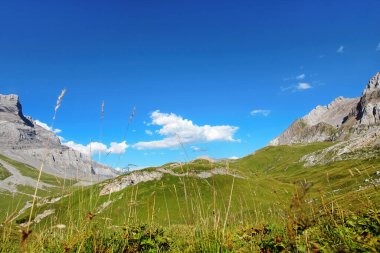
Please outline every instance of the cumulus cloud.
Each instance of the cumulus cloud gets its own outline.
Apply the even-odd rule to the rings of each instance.
[[[253,110],[249,113],[253,116],[262,115],[266,117],[272,112],[270,110],[256,109],[254,110]]]
[[[232,156],[232,157],[227,158],[231,160],[236,160],[240,158],[236,156]]]
[[[296,77],[297,80],[301,80],[305,79],[306,75],[304,74],[305,73],[301,74],[297,76]]]
[[[376,51],[380,51],[380,43],[379,43],[376,48]]]
[[[121,154],[125,153],[125,152],[128,147],[126,141],[124,141],[120,143],[115,142],[111,142],[110,145],[110,146],[107,150],[108,153],[115,154]]]
[[[53,132],[57,134],[62,132],[62,130],[58,129],[53,129],[45,123],[42,122],[38,120],[33,121],[39,126],[49,131]]]
[[[181,144],[204,142],[225,141],[229,142],[238,141],[233,138],[233,136],[238,129],[238,127],[226,125],[216,126],[205,125],[201,126],[196,125],[192,121],[172,113],[163,113],[158,110],[151,113],[151,125],[156,125],[162,127],[156,132],[165,138],[164,139],[146,142],[139,142],[133,145],[134,148],[139,149],[148,149],[171,148],[177,147]]]
[[[63,142],[62,144],[80,152],[86,155],[101,154],[109,153],[114,154],[121,154],[125,153],[125,152],[128,147],[128,146],[125,141],[119,143],[115,142],[111,142],[110,147],[108,147],[104,144],[99,142],[90,142],[89,144],[85,145],[80,144],[76,143],[73,141],[66,141],[68,142]]]
[[[343,45],[339,47],[336,52],[339,53],[343,53],[344,51],[344,46]]]
[[[296,87],[297,90],[304,90],[311,89],[312,87],[309,83],[301,82],[303,83],[299,83]]]

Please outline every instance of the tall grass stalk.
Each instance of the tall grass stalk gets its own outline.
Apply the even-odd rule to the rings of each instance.
[[[171,224],[170,218],[169,209],[166,197],[165,188],[163,181],[162,183],[162,187],[164,198],[165,205],[166,209],[167,216],[169,228],[170,228]]]
[[[28,221],[26,231],[23,231],[27,234],[25,239],[24,241],[26,242],[27,235],[30,233],[30,228],[31,222],[36,200],[42,173],[47,158],[49,154],[49,151],[44,158],[41,164],[39,171],[37,180],[33,197],[32,202],[32,204]],[[56,118],[57,112],[61,105],[62,101],[63,98],[66,92],[66,89],[63,89],[60,94],[57,100],[57,102],[54,110],[54,114],[50,128],[50,129],[54,129],[54,123]],[[45,145],[49,145],[49,143],[48,143]]]
[[[136,106],[133,106],[131,113],[129,117],[129,118],[126,129],[124,133],[124,137],[123,140],[126,140],[128,136],[130,128],[131,125],[136,113]],[[117,164],[116,162],[116,166],[119,166],[121,159],[121,158],[123,154],[119,154]],[[108,152],[107,156],[109,154]],[[128,170],[129,172],[129,169]]]
[[[235,180],[235,176],[233,176],[232,184],[230,193],[229,198],[229,200],[226,214],[223,226],[222,234],[224,237],[225,233],[226,227],[228,219],[231,206],[232,200],[233,191],[234,187]],[[227,161],[227,167],[229,171],[229,166]]]

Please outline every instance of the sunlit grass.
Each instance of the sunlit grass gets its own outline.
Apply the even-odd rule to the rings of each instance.
[[[235,161],[211,163],[205,159],[183,164],[164,165],[175,173],[210,171],[216,168],[226,168],[233,174],[242,176],[234,178],[230,175],[214,175],[208,178],[202,178],[192,175],[179,177],[171,174],[164,174],[161,180],[154,180],[133,185],[108,195],[100,196],[100,191],[110,180],[87,187],[73,188],[65,195],[56,192],[56,197],[63,197],[52,204],[42,204],[39,199],[32,214],[33,218],[49,209],[55,212],[30,227],[34,230],[27,241],[26,248],[32,251],[43,248],[51,251],[55,249],[68,252],[160,252],[164,251],[179,252],[253,252],[264,251],[277,252],[283,250],[293,252],[337,252],[341,250],[349,252],[365,249],[374,252],[379,249],[379,230],[371,228],[379,226],[379,193],[372,181],[378,178],[376,172],[380,170],[380,158],[341,161],[305,168],[300,160],[304,155],[328,147],[332,143],[319,143],[307,145],[268,147],[258,151],[254,154]],[[2,245],[14,250],[21,249],[21,239],[10,236],[17,228],[17,224],[28,219],[29,208],[17,220],[6,225],[11,233],[3,238]],[[371,241],[367,235],[377,239]],[[150,168],[146,171],[153,171],[157,168]],[[347,238],[341,234],[348,234]]]

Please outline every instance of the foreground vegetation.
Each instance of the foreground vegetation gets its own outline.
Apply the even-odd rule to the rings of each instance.
[[[19,226],[28,220],[30,208],[13,221],[6,217],[0,229],[1,237],[0,252],[206,252],[380,252],[380,217],[378,184],[380,176],[380,157],[363,160],[354,157],[350,160],[337,162],[305,168],[300,160],[304,155],[328,147],[332,143],[319,143],[310,145],[267,147],[239,160],[212,162],[200,160],[185,164],[170,164],[162,166],[176,173],[197,173],[224,167],[231,173],[227,175],[216,175],[206,178],[166,174],[160,179],[133,185],[107,195],[100,196],[101,189],[113,180],[89,187],[73,188],[68,191],[60,192],[48,198],[40,198],[36,207],[31,214],[35,219],[41,214],[51,212],[48,216],[32,224],[29,231],[26,226]],[[155,171],[157,168],[150,168],[145,171]]]

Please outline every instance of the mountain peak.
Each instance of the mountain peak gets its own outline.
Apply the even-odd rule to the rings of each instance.
[[[278,137],[271,141],[269,145],[285,145],[297,143],[303,143],[327,141],[338,140],[357,137],[361,134],[362,135],[371,128],[379,128],[380,116],[380,72],[377,72],[368,82],[360,98],[349,98],[339,97],[326,106],[318,106],[308,114],[302,118],[297,120]],[[365,127],[359,126],[364,125]]]
[[[360,101],[357,107],[357,116],[356,118],[359,122],[359,124],[370,125],[378,123],[380,120],[380,72],[377,72],[369,81],[364,90],[360,99]]]
[[[14,94],[4,95],[0,94],[0,112],[16,113],[17,115],[21,109],[21,105],[19,101],[19,96]]]
[[[31,120],[27,119],[23,114],[22,110],[22,106],[19,99],[19,96],[14,94],[6,95],[4,95],[0,94],[0,118],[2,121],[17,122],[21,122],[28,126],[29,126],[33,127],[34,125]]]
[[[314,126],[320,123],[325,123],[331,125],[335,127],[339,127],[343,122],[343,117],[349,114],[352,109],[352,107],[356,106],[359,101],[359,98],[345,98],[341,96],[334,100],[329,104],[325,106],[318,105],[317,107],[308,114],[302,118],[303,122],[310,126]]]
[[[66,146],[62,146],[60,140],[53,132],[42,127],[34,123],[33,119],[23,114],[19,97],[13,94],[9,95],[0,95],[0,153],[10,158],[30,165],[34,167],[40,167],[43,160],[45,165],[44,170],[51,174],[67,178],[77,178],[79,171],[83,174],[86,179],[92,178],[91,180],[97,181],[103,179],[113,177],[117,175],[116,171],[109,167],[92,161],[90,158]],[[97,176],[92,175],[94,170]]]
[[[380,91],[380,72],[377,72],[370,80],[367,85],[365,90],[363,91],[363,95],[374,90]]]

